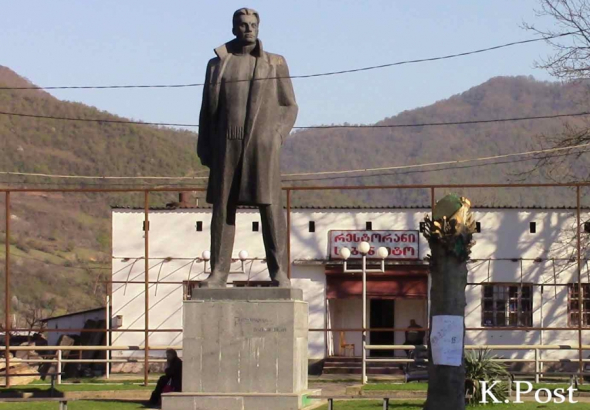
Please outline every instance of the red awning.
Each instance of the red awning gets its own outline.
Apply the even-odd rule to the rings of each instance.
[[[380,273],[371,273],[367,274],[367,294],[369,297],[410,299],[427,299],[428,281],[427,276],[428,268],[421,266],[413,266]],[[362,278],[360,274],[350,274],[342,273],[342,267],[326,267],[327,291],[327,299],[334,299],[358,298],[362,297]]]

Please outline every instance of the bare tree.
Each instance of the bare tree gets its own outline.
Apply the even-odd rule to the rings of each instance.
[[[538,67],[548,70],[554,77],[566,80],[590,79],[590,0],[539,0],[540,8],[535,11],[538,17],[548,17],[554,20],[556,29],[543,29],[531,24],[525,23],[523,27],[545,37],[554,37],[548,40],[554,50],[554,54],[537,63]]]
[[[543,28],[534,24],[524,23],[523,27],[547,39],[553,50],[553,54],[535,63],[537,68],[546,69],[551,75],[560,80],[569,82],[574,81],[583,83],[590,78],[590,0],[538,0],[539,8],[535,10],[537,16],[543,20],[550,19],[553,23],[552,28]],[[560,151],[558,155],[552,153],[539,155],[538,160],[528,172],[521,173],[520,177],[527,177],[536,172],[546,179],[558,182],[586,180],[590,177],[590,172],[582,165],[583,161],[575,161],[590,149],[582,145],[590,144],[590,121],[586,118],[566,122],[561,132],[542,135],[539,136],[538,141],[542,148],[572,148]],[[580,100],[573,103],[578,107],[577,111],[588,111],[590,96],[587,92]]]

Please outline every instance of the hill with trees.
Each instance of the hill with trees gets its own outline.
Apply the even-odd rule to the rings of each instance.
[[[586,121],[582,118],[561,118],[478,124],[397,128],[353,128],[298,131],[290,136],[283,152],[283,171],[291,173],[402,166],[517,153],[548,147],[547,138],[562,133],[565,124],[575,124]],[[462,93],[428,106],[404,112],[381,121],[375,125],[408,125],[430,123],[471,121],[551,115],[586,111],[587,85],[583,83],[567,84],[540,82],[528,77],[497,77]],[[500,162],[500,165],[472,166],[481,164],[466,163],[463,167],[445,166],[363,173],[364,178],[354,177],[361,174],[343,175],[323,175],[319,177],[292,177],[290,184],[336,185],[359,185],[497,183],[516,182],[525,178],[530,182],[549,182],[547,176],[534,166],[541,156],[529,156],[526,162],[524,158],[512,157],[487,163]],[[512,190],[466,191],[477,205],[541,206],[573,205],[573,201],[564,202],[563,195],[554,196],[547,190],[528,190],[522,193]],[[405,205],[430,204],[429,193],[405,190],[382,192],[375,191],[348,195],[354,204]],[[587,163],[584,157],[572,156],[564,157],[564,167],[583,169]],[[327,199],[320,195],[309,195],[309,200],[323,202]]]

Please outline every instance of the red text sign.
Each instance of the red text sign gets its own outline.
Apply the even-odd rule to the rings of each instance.
[[[419,231],[399,231],[395,230],[381,231],[345,231],[333,230],[329,232],[330,254],[330,258],[335,259],[340,258],[340,249],[345,247],[351,250],[351,258],[361,258],[362,256],[358,249],[361,242],[367,242],[371,246],[367,257],[372,258],[379,258],[377,251],[381,246],[388,250],[388,255],[386,259],[419,259]]]

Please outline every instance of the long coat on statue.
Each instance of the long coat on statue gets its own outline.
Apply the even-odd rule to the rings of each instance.
[[[228,61],[233,57],[230,51],[231,41],[215,49],[216,57],[212,59],[208,63],[201,110],[197,152],[202,163],[210,168],[207,195],[207,203],[216,203],[237,181],[239,189],[237,202],[241,205],[261,205],[270,204],[280,199],[281,180],[280,173],[280,152],[282,144],[293,127],[298,111],[286,61],[282,56],[264,52],[261,43],[258,39],[258,43],[252,54],[256,61],[247,104],[242,110],[246,110],[243,143],[238,151],[235,144],[227,143],[231,138],[231,132],[219,117],[220,93],[224,71]],[[239,181],[232,180],[239,177]]]

